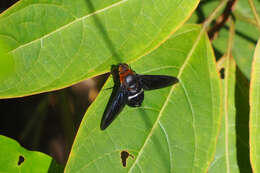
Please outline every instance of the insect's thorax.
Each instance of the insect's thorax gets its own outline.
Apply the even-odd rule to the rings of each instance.
[[[119,65],[119,69],[118,69],[120,81],[120,83],[124,83],[127,76],[132,75],[136,75],[136,73],[130,69],[128,65],[124,64],[120,64],[122,65]]]
[[[127,97],[127,105],[132,107],[136,107],[141,106],[141,104],[143,101],[144,97],[144,93],[142,88],[140,84],[138,79],[138,75],[133,71],[131,70],[127,64],[123,64],[119,65],[119,70],[118,68],[119,74],[120,82],[127,91],[128,96]]]

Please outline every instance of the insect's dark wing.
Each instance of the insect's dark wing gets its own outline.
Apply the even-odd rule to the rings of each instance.
[[[101,122],[101,127],[100,125],[101,130],[103,130],[108,127],[120,112],[121,112],[127,101],[127,92],[123,87],[119,85],[115,85],[113,88],[113,90],[108,103],[104,112]]]
[[[163,75],[138,75],[139,81],[141,85],[144,90],[151,90],[158,89],[173,85],[174,84],[178,82],[178,79],[175,77]]]

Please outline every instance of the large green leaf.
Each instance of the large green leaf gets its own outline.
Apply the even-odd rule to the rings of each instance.
[[[39,152],[26,150],[26,149],[22,147],[14,140],[4,136],[0,135],[0,144],[1,148],[0,157],[0,172],[34,172],[41,173],[51,171],[53,165],[52,164],[52,158],[48,156],[45,154]]]
[[[0,97],[4,98],[22,96],[62,88],[90,77],[107,72],[112,64],[124,61],[128,62],[144,55],[156,48],[184,23],[198,4],[199,0],[156,0],[151,2],[150,0],[111,0],[107,1],[101,0],[78,0],[74,1],[68,0],[22,0],[0,16],[0,41],[3,41],[9,48],[9,54],[14,62],[14,66],[11,73],[0,81]],[[4,65],[0,64],[0,71]]]
[[[212,163],[208,172],[211,173],[218,173],[233,172],[231,173],[239,172],[239,168],[237,162],[236,139],[236,128],[235,124],[236,119],[235,96],[235,90],[236,82],[235,78],[236,72],[236,67],[234,59],[231,57],[224,57],[224,59],[221,59],[220,62],[224,61],[222,69],[224,70],[224,76],[222,88],[223,100],[222,121],[221,126],[220,133],[218,137],[217,148],[214,160]]]
[[[208,39],[199,26],[195,25],[186,25],[179,30],[167,41],[154,51],[141,58],[134,60],[130,65],[137,73],[146,74],[167,74],[179,77],[180,82],[172,87],[146,92],[144,101],[141,107],[137,108],[125,107],[117,119],[104,131],[100,131],[100,121],[111,91],[103,90],[88,110],[82,121],[71,151],[65,172],[161,172],[165,173],[172,172],[178,173],[189,172],[206,172],[214,156],[218,130],[220,126],[220,103],[221,99],[220,88],[220,80],[218,76],[215,64],[213,52]],[[128,158],[126,167],[122,166],[120,154],[123,151],[127,151],[133,156]],[[114,84],[111,79],[106,84],[104,88],[110,87]]]
[[[256,173],[260,172],[260,139],[259,141],[260,135],[260,118],[259,120],[260,112],[260,39],[259,39],[255,50],[254,59],[252,65],[252,69],[250,87],[250,155],[251,165],[253,169],[254,172]]]

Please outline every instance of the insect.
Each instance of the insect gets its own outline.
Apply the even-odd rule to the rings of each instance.
[[[151,90],[158,89],[173,85],[179,81],[176,77],[164,75],[144,75],[138,74],[134,71],[127,65],[128,64],[123,63],[118,65],[112,65],[110,73],[113,75],[114,85],[110,98],[103,115],[100,128],[102,130],[106,129],[123,109],[125,105],[132,107],[140,107],[144,99],[144,90]]]

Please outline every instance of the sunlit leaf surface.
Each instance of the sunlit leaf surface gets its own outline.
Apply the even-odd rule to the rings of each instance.
[[[190,172],[206,172],[214,156],[218,130],[220,126],[220,80],[217,72],[213,53],[208,39],[199,26],[193,25],[186,25],[175,33],[171,38],[154,51],[141,58],[131,62],[131,66],[137,73],[144,74],[165,74],[179,77],[180,82],[174,86],[158,90],[145,92],[145,99],[141,107],[137,108],[126,107],[115,121],[104,131],[100,131],[100,121],[111,91],[107,90],[103,90],[93,104],[91,105],[83,119],[75,140],[66,168],[65,172],[157,172],[173,172],[177,173]],[[126,167],[123,167],[120,154],[123,150],[128,152],[133,156],[128,158]],[[113,83],[110,78],[104,88],[112,87]]]
[[[51,166],[52,160],[53,159],[45,154],[39,152],[26,150],[26,149],[21,146],[14,140],[7,137],[3,136],[0,135],[0,144],[1,148],[0,157],[0,172],[36,172],[43,173],[48,172]]]
[[[260,143],[260,139],[259,141],[260,135],[260,122],[259,118],[260,114],[260,40],[258,40],[258,43],[256,47],[252,65],[252,69],[250,87],[250,155],[251,165],[253,169],[254,172],[260,172],[260,147],[259,149]]]
[[[222,120],[220,132],[218,139],[217,145],[217,149],[215,155],[214,161],[212,163],[208,172],[211,173],[217,173],[221,172],[224,173],[233,172],[231,173],[239,172],[237,161],[236,137],[236,130],[235,126],[236,120],[235,95],[236,77],[235,79],[236,71],[236,65],[234,59],[230,57],[225,57],[219,61],[221,62],[223,59],[223,67],[219,68],[223,70],[222,90],[223,98]]]
[[[71,85],[87,78],[95,76],[109,71],[110,65],[123,61],[128,62],[144,55],[156,48],[175,31],[180,27],[191,14],[198,4],[199,0],[130,0],[78,0],[74,1],[68,0],[22,0],[14,6],[5,12],[0,17],[0,41],[4,42],[10,49],[8,52],[13,63],[12,71],[4,78],[0,82],[0,97],[3,98],[23,96],[62,88]]]

